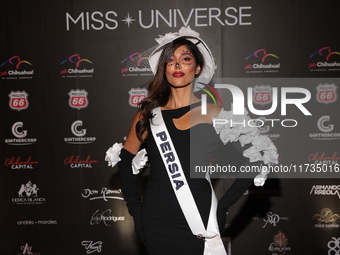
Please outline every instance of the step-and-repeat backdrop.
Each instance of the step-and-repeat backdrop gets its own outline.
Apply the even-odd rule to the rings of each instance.
[[[230,239],[231,254],[325,254],[340,255],[340,186],[339,173],[340,153],[339,149],[340,127],[338,91],[340,70],[339,1],[327,1],[238,1],[234,0],[226,1],[139,1],[133,0],[119,1],[99,0],[24,1],[18,0],[1,3],[0,78],[1,104],[0,209],[0,254],[30,254],[41,255],[64,254],[146,254],[133,229],[133,220],[127,211],[121,190],[117,168],[108,167],[104,159],[106,149],[115,142],[123,142],[139,103],[147,94],[147,87],[152,75],[144,51],[156,45],[155,38],[168,32],[174,32],[187,25],[199,33],[211,49],[217,64],[216,77],[243,88],[245,107],[264,121],[259,129],[273,140],[279,150],[281,173],[276,179],[274,173],[262,188],[251,187],[229,211],[226,230],[222,235]],[[213,179],[218,197],[228,188],[232,179]],[[139,176],[142,191],[149,173],[146,168]],[[252,91],[252,97],[247,102],[248,88]],[[283,171],[301,175],[283,175]],[[231,95],[227,90],[223,90],[227,97]],[[230,108],[230,101],[223,107]],[[267,108],[272,114],[265,114]]]

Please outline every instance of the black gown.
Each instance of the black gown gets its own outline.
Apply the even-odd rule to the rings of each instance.
[[[204,241],[193,235],[188,225],[179,205],[168,177],[167,173],[151,132],[149,127],[147,142],[147,151],[151,168],[150,175],[147,183],[142,208],[143,230],[145,245],[150,255],[175,255],[203,255]],[[181,163],[184,173],[205,226],[207,225],[210,210],[211,200],[211,188],[209,182],[204,178],[190,178],[190,165],[193,166],[192,159],[198,160],[197,164],[208,164],[213,151],[222,143],[216,132],[211,124],[205,123],[199,124],[187,130],[178,130],[173,122],[172,118],[179,118],[189,111],[191,106],[195,108],[196,104],[172,110],[162,110],[162,115]],[[190,141],[190,137],[200,137],[194,141]]]

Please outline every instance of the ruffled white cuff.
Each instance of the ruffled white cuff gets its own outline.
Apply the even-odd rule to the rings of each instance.
[[[113,167],[120,161],[121,161],[120,157],[119,157],[121,150],[123,147],[122,143],[116,143],[106,151],[105,161],[109,162],[108,163],[108,166],[112,166]],[[146,155],[147,153],[145,149],[141,149],[135,156],[132,161],[132,170],[133,174],[138,174],[142,168],[143,168],[148,160],[148,158]]]
[[[146,152],[145,148],[141,150],[135,155],[135,156],[132,161],[132,166],[133,174],[137,174],[139,173],[141,169],[143,169],[145,165],[148,160],[148,157],[146,156],[147,152]]]
[[[269,173],[268,167],[267,166],[263,166],[261,170],[261,173],[254,178],[254,185],[257,186],[263,186],[267,178],[267,176]]]
[[[121,150],[123,147],[122,143],[116,143],[106,151],[105,161],[109,162],[108,163],[108,166],[112,166],[113,167],[120,161],[121,161],[120,157],[119,157]]]
[[[245,109],[245,115],[233,115],[231,111],[226,111],[222,109],[217,117],[212,119],[216,131],[219,135],[221,140],[224,144],[231,142],[239,141],[242,147],[247,144],[253,145],[243,152],[243,155],[248,158],[250,162],[262,161],[266,164],[278,164],[278,155],[276,147],[267,135],[261,135],[257,127],[252,122]],[[256,186],[262,186],[266,180],[268,172],[266,170],[265,173],[262,173],[255,177],[254,182]]]

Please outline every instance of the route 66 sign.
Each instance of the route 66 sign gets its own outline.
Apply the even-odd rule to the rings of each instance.
[[[129,93],[130,97],[129,98],[129,102],[130,106],[135,107],[137,107],[140,102],[147,96],[148,92],[146,88],[131,88],[128,93]]]
[[[80,89],[74,90],[73,89],[68,93],[69,97],[69,106],[72,108],[78,109],[86,108],[88,105],[88,97],[87,99],[88,92],[85,90],[78,90]]]
[[[317,102],[326,104],[335,102],[337,99],[337,94],[336,89],[337,91],[337,86],[333,83],[331,84],[319,84],[316,88],[317,92],[316,97]]]
[[[10,99],[9,102],[9,106],[11,109],[20,111],[28,108],[29,104],[28,99],[28,93],[27,93],[24,91],[11,91],[9,95],[8,95]]]
[[[270,85],[255,85],[253,89],[253,103],[263,105],[268,104],[272,102],[272,89]]]

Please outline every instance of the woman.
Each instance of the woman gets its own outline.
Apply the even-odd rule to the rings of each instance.
[[[222,110],[220,106],[208,104],[206,116],[201,114],[201,101],[193,93],[194,82],[196,77],[211,79],[215,68],[214,60],[209,49],[196,32],[187,27],[182,27],[178,33],[169,33],[157,40],[158,46],[149,57],[149,63],[155,75],[150,83],[148,97],[141,102],[140,108],[132,123],[126,142],[120,152],[118,165],[120,173],[122,188],[129,212],[133,216],[135,223],[135,229],[150,254],[191,254],[226,254],[220,235],[219,230],[224,228],[227,209],[245,192],[253,180],[245,179],[237,179],[220,201],[217,208],[217,202],[208,177],[204,178],[190,178],[190,168],[196,165],[208,165],[214,151],[222,143],[217,133],[224,133],[214,129],[212,125],[212,117],[224,117],[230,113]],[[151,168],[149,179],[147,183],[145,194],[142,203],[137,187],[137,177],[133,173],[132,169],[135,164],[134,159],[144,140],[147,140],[147,152]],[[244,129],[248,135],[258,136],[256,129]],[[108,151],[106,160],[114,164],[112,158]],[[191,141],[190,137],[199,137]],[[222,142],[227,142],[225,135]],[[240,136],[243,129],[240,127]],[[232,140],[237,141],[238,136]]]

